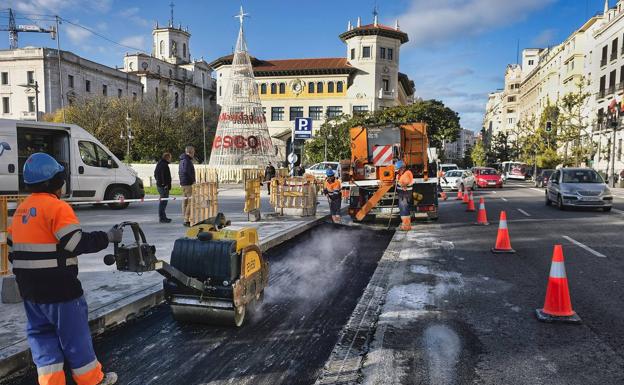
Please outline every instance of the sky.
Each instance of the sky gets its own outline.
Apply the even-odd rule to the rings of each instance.
[[[408,33],[410,41],[401,48],[400,69],[415,81],[417,96],[426,99],[438,99],[459,113],[462,127],[480,131],[488,93],[503,87],[505,65],[516,62],[518,49],[544,47],[560,43],[590,17],[603,10],[605,0],[305,0],[174,0],[174,21],[190,28],[191,35],[190,48],[192,57],[210,61],[232,52],[238,30],[238,21],[233,17],[242,5],[249,14],[245,28],[250,54],[262,59],[337,57],[346,56],[346,47],[337,36],[346,30],[349,19],[354,25],[359,15],[363,24],[371,23],[373,8],[377,6],[380,23],[394,26],[397,19],[402,30]],[[0,0],[0,25],[8,24],[7,8],[12,7],[18,14],[17,24],[38,24],[45,27],[53,23],[48,15],[58,15],[66,20],[60,27],[61,49],[71,51],[88,59],[114,67],[122,65],[125,52],[152,51],[151,31],[157,20],[163,26],[170,16],[169,0]],[[19,46],[57,46],[48,34],[20,33]],[[8,33],[2,32],[0,49],[8,48]],[[614,7],[616,0],[610,0],[610,5]]]

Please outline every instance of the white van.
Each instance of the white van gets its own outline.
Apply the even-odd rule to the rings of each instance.
[[[125,199],[141,198],[145,195],[142,181],[134,170],[124,164],[91,134],[77,125],[48,123],[14,120],[0,119],[0,195],[27,194],[23,180],[23,167],[26,160],[33,152],[44,152],[50,154],[66,169],[68,175],[63,198],[69,201],[83,201],[83,202],[124,198]],[[119,209],[127,207],[128,203],[108,205],[112,208]]]

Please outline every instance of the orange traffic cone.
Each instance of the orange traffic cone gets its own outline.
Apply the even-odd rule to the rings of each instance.
[[[516,253],[511,247],[509,234],[508,230],[506,212],[502,210],[500,214],[500,219],[498,232],[495,247],[490,250],[494,253]]]
[[[463,200],[462,202],[463,204],[467,204],[469,201],[469,196],[468,191],[465,187],[464,189],[463,194]]]
[[[463,200],[463,195],[462,190],[458,188],[458,192],[457,195],[456,200]]]
[[[477,216],[477,220],[476,224],[479,225],[489,225],[489,223],[487,219],[487,212],[486,212],[484,199],[485,198],[481,197],[479,203],[479,208]]]
[[[542,309],[536,309],[536,315],[539,320],[545,322],[554,322],[581,323],[580,317],[573,311],[571,302],[562,249],[562,245],[555,245],[554,248],[549,277],[544,306]]]
[[[473,196],[473,194],[474,193],[470,192],[468,206],[466,210],[466,212],[474,212],[476,211],[475,208]]]

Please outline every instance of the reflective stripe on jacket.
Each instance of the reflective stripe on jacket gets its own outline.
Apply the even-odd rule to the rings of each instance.
[[[340,180],[336,178],[333,183],[328,181],[330,180],[326,179],[324,183],[324,187],[328,192],[331,198],[335,195],[341,196],[341,191],[342,185]]]

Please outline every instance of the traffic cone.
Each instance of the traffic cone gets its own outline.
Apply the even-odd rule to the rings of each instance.
[[[458,188],[458,192],[457,195],[456,200],[463,200],[463,197],[462,190]]]
[[[473,196],[473,194],[474,193],[470,192],[468,206],[466,210],[466,212],[474,212],[476,211],[475,208]]]
[[[467,190],[464,186],[463,196],[463,200],[462,202],[463,204],[467,204],[469,201],[469,195]]]
[[[446,201],[448,198],[446,192],[442,191],[441,190],[440,195],[443,201]]]
[[[536,309],[536,315],[538,319],[543,322],[554,322],[581,323],[580,317],[573,311],[571,302],[562,249],[562,245],[555,245],[554,248],[544,306],[542,309]]]
[[[479,208],[477,216],[477,220],[476,224],[479,225],[489,225],[489,223],[487,219],[487,212],[486,212],[484,199],[485,198],[481,197],[479,203]]]
[[[495,247],[490,250],[494,253],[516,253],[511,247],[509,234],[508,230],[506,212],[501,210],[500,216],[499,227]]]

